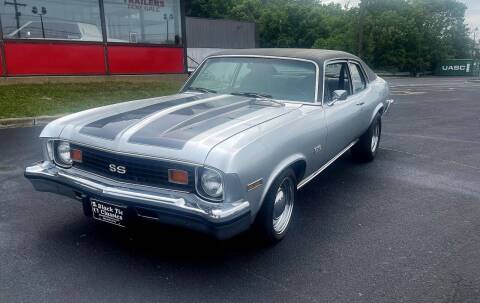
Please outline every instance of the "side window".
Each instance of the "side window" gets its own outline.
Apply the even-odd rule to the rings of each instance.
[[[352,81],[353,91],[354,94],[359,92],[365,89],[366,87],[366,81],[363,73],[359,65],[358,64],[350,63],[350,69]]]
[[[348,95],[351,95],[351,91],[350,80],[348,72],[348,66],[346,62],[339,62],[337,63],[328,64],[325,69],[324,90],[324,101],[328,102],[332,100],[334,90],[346,90]]]

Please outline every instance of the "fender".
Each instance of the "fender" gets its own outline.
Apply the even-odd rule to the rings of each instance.
[[[300,153],[296,153],[286,158],[282,161],[274,168],[267,181],[265,184],[263,192],[261,197],[259,209],[263,203],[265,197],[272,184],[279,174],[294,163],[301,160],[307,162],[305,155],[304,155]],[[297,180],[298,182],[302,180]]]
[[[382,111],[384,107],[384,103],[382,102],[379,104],[378,104],[373,112],[372,116],[370,117],[369,124],[370,125],[377,114],[381,109]]]

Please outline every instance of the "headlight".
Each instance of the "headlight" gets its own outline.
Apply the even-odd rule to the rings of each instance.
[[[223,196],[223,182],[222,175],[218,172],[212,169],[207,168],[203,168],[200,172],[200,178],[201,190],[206,198],[217,200],[221,200]]]
[[[70,145],[68,142],[62,141],[57,141],[55,145],[55,162],[60,166],[65,167],[69,167],[72,165],[71,150]]]

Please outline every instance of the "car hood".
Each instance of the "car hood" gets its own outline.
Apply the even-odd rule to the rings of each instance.
[[[41,137],[57,137],[81,144],[119,152],[158,157],[198,163],[203,163],[209,152],[213,147],[225,140],[245,130],[267,121],[286,114],[302,105],[296,104],[288,104],[282,105],[266,102],[259,102],[254,99],[247,97],[228,95],[192,93],[184,93],[171,96],[135,101],[97,108],[64,117],[53,122],[46,127],[42,133]]]

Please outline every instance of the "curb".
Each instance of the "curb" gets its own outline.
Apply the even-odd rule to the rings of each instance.
[[[28,117],[22,118],[14,118],[0,119],[0,129],[7,128],[28,127],[45,125],[52,121],[64,116],[64,113],[63,115],[49,116]]]

